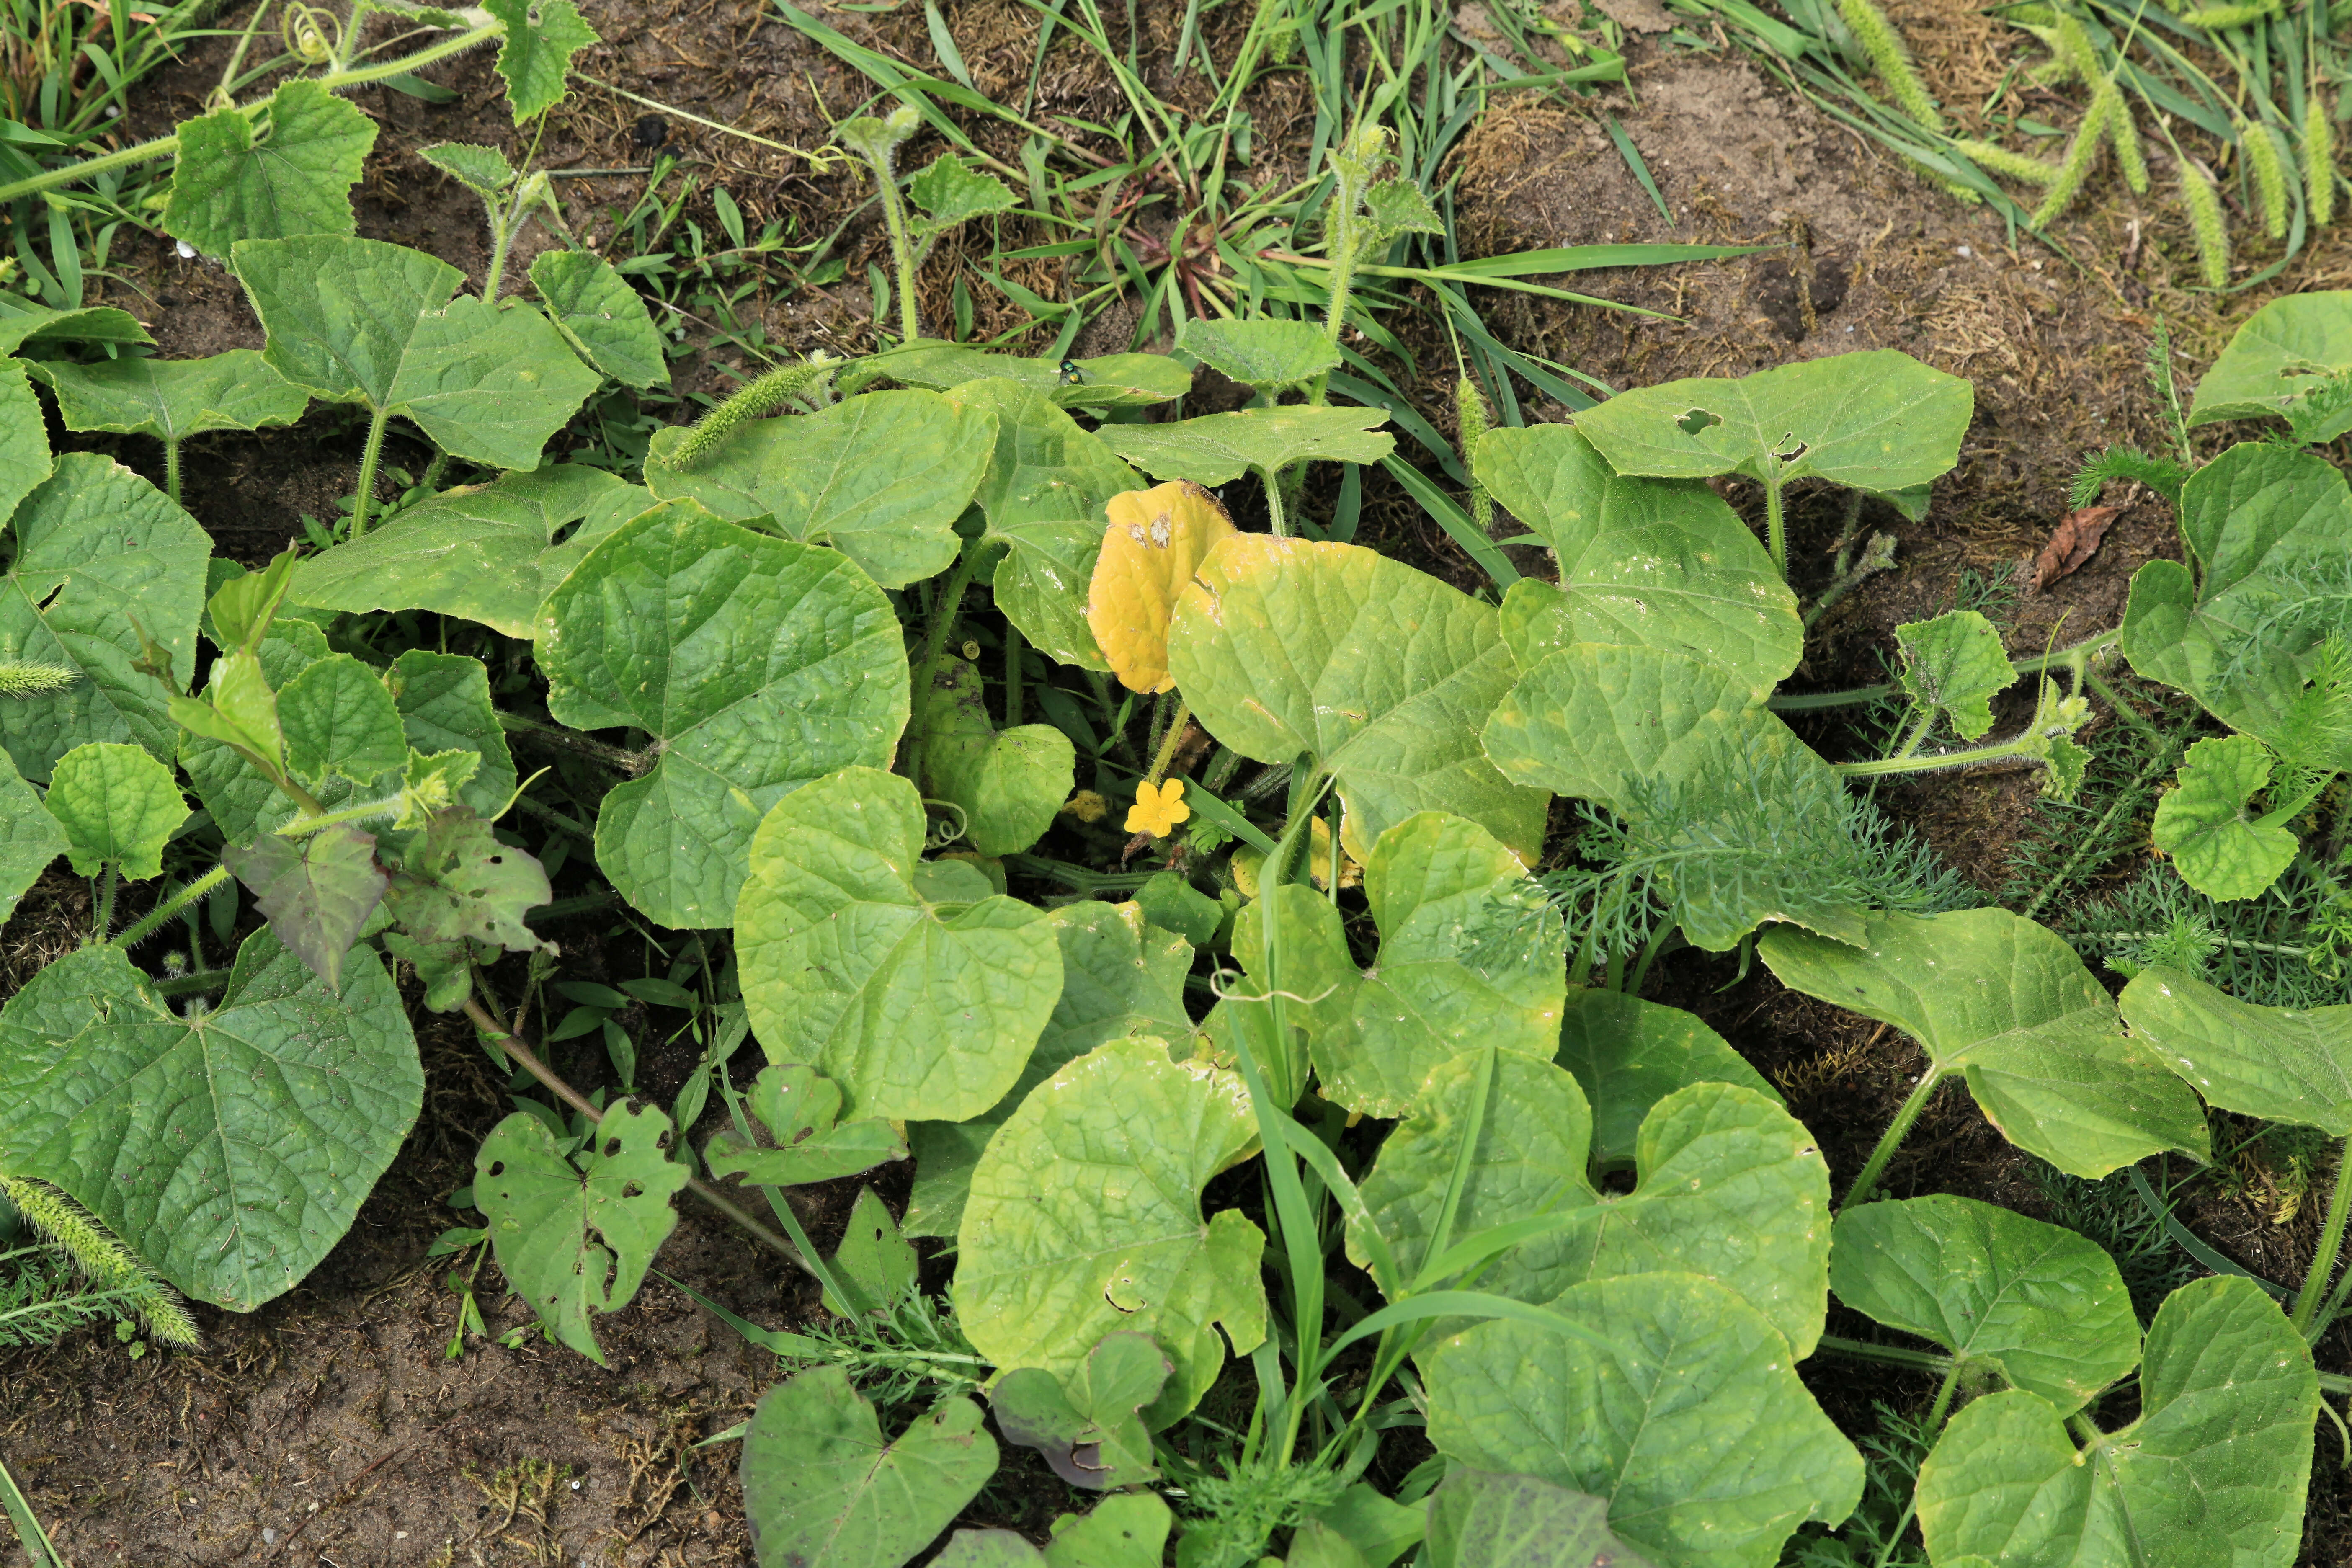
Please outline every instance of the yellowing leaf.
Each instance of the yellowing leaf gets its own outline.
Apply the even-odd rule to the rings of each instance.
[[[1168,670],[1167,634],[1177,599],[1212,548],[1236,531],[1213,495],[1191,481],[1176,481],[1112,497],[1108,505],[1109,522],[1092,577],[1086,620],[1121,683],[1138,692],[1165,692],[1175,684]]]

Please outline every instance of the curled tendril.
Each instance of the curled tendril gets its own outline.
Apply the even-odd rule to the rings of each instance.
[[[928,811],[953,814],[953,831],[947,831],[945,823],[927,822],[927,848],[934,850],[941,848],[963,837],[968,830],[968,815],[962,806],[951,801],[925,797],[922,803]]]
[[[322,65],[335,58],[341,45],[341,19],[331,12],[295,2],[281,11],[280,32],[287,49],[309,65]]]
[[[1254,994],[1245,994],[1230,989],[1231,985],[1243,977],[1239,971],[1219,968],[1210,975],[1208,983],[1213,994],[1220,1000],[1239,1003],[1265,1003],[1277,996],[1305,1005],[1313,1005],[1331,996],[1338,989],[1335,984],[1312,996],[1305,996],[1290,991],[1277,988]]]

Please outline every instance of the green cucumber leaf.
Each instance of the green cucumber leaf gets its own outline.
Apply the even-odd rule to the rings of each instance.
[[[554,590],[540,614],[536,655],[551,683],[549,710],[558,721],[584,731],[632,725],[651,734],[660,755],[650,773],[615,787],[599,805],[595,847],[600,867],[635,907],[661,924],[681,929],[722,927],[732,920],[753,832],[767,809],[804,784],[845,767],[887,764],[907,716],[910,684],[899,623],[884,594],[842,553],[751,532],[686,501],[667,503],[606,535]]]
[[[461,142],[442,142],[418,149],[417,156],[485,200],[497,196],[516,182],[520,175],[501,153],[492,147]]]
[[[348,235],[309,235],[285,238],[237,239],[232,262],[268,334],[263,355],[288,380],[329,401],[360,405],[374,414],[404,416],[450,456],[507,469],[535,469],[548,438],[562,426],[601,383],[543,316],[526,309],[502,310],[459,290],[466,279],[458,269],[417,250]]]
[[[24,893],[37,881],[44,870],[68,849],[68,841],[58,821],[43,809],[40,797],[18,774],[4,751],[0,752],[0,924],[5,924]]]
[[[1087,1515],[1062,1514],[1053,1521],[1051,1540],[1042,1552],[1024,1537],[1005,1530],[958,1530],[930,1563],[932,1568],[1160,1568],[1174,1520],[1167,1504],[1152,1492],[1136,1492],[1106,1497]]]
[[[640,390],[670,383],[667,363],[659,332],[653,324],[644,300],[610,264],[590,251],[557,250],[541,253],[532,263],[529,277],[551,321],[584,361],[623,384]]]
[[[92,1212],[137,1255],[190,1297],[247,1312],[296,1285],[341,1237],[401,1147],[421,1107],[424,1074],[398,992],[373,953],[354,953],[340,992],[329,988],[266,931],[244,942],[219,1005],[192,1018],[180,1016],[118,948],[87,946],[44,967],[0,1011],[0,1169],[56,1185]]]
[[[805,1370],[770,1389],[759,1403],[744,1437],[740,1469],[745,1509],[760,1568],[902,1568],[949,1525],[996,1470],[999,1451],[983,1426],[981,1408],[966,1397],[950,1398],[921,1415],[896,1440],[886,1444],[875,1409],[837,1367]]]
[[[1313,1511],[1309,1521],[1350,1545],[1368,1568],[1385,1568],[1422,1542],[1428,1531],[1429,1509],[1396,1503],[1376,1490],[1370,1484],[1360,1481],[1349,1485],[1335,1500]]]
[[[1174,1368],[1148,1334],[1119,1331],[1105,1335],[1065,1381],[1037,1367],[1023,1368],[1005,1374],[990,1393],[992,1412],[1007,1442],[1038,1450],[1056,1475],[1073,1486],[1097,1491],[1114,1490],[1158,1479],[1152,1446],[1139,1412],[1157,1399]]]
[[[1548,800],[1543,789],[1516,787],[1479,752],[1476,731],[1517,675],[1494,609],[1416,570],[1357,546],[1238,533],[1216,546],[1181,597],[1170,631],[1170,669],[1201,722],[1221,742],[1255,761],[1288,763],[1304,752],[1336,780],[1350,839],[1366,844],[1421,809],[1448,811],[1477,823],[1530,865],[1540,854]]]
[[[961,1121],[983,1113],[1014,1087],[1064,984],[1061,959],[1046,915],[1006,897],[989,897],[945,916],[924,902],[909,876],[925,841],[925,816],[914,785],[899,775],[852,766],[786,795],[759,824],[734,920],[744,992],[752,1027],[772,1061],[806,1063],[840,1086],[850,1116]]]
[[[571,0],[484,0],[483,9],[505,26],[505,35],[495,67],[504,82],[514,124],[520,126],[563,100],[572,57],[602,41]]]
[[[178,759],[197,795],[229,845],[241,845],[288,822],[298,808],[230,742],[244,729],[209,721],[205,730],[188,729],[179,738]],[[215,660],[205,694],[216,709],[225,702],[236,710],[230,689],[241,678],[255,689],[247,694],[256,705],[252,719],[260,733],[246,736],[246,742],[265,755],[283,745],[275,736],[274,698],[266,696],[330,652],[324,634],[310,622],[280,617],[269,623],[257,647]],[[330,805],[341,805],[346,793],[338,784],[328,790],[339,797]]]
[[[1199,1062],[1173,1063],[1158,1039],[1113,1040],[1069,1065],[1027,1096],[983,1152],[974,1172],[960,1235],[952,1296],[958,1320],[978,1352],[1006,1372],[1036,1366],[1066,1383],[1104,1335],[1124,1330],[1150,1335],[1176,1369],[1165,1389],[1144,1411],[1148,1426],[1162,1430],[1194,1406],[1224,1364],[1226,1340],[1244,1356],[1265,1341],[1267,1310],[1260,1269],[1264,1235],[1239,1211],[1223,1210],[1204,1223],[1199,1195],[1212,1177],[1247,1156],[1256,1142],[1255,1121],[1239,1079]],[[1066,1172],[1069,1179],[1039,1184],[1038,1171]]]
[[[1918,1473],[1917,1514],[1930,1558],[1940,1563],[1972,1552],[2015,1568],[2286,1568],[2297,1559],[2320,1394],[2309,1349],[2287,1319],[2251,1279],[2212,1276],[2184,1286],[2165,1301],[2149,1331],[2139,1381],[2139,1417],[2079,1451],[2057,1407],[2037,1394],[2019,1390],[1979,1398],[1955,1415]]]
[[[82,364],[68,361],[39,362],[27,368],[55,393],[63,424],[69,430],[148,436],[170,443],[215,429],[250,430],[294,423],[308,405],[310,394],[280,377],[257,351],[245,348],[194,360],[127,357]]]
[[[382,773],[404,766],[409,750],[395,700],[375,671],[349,654],[331,654],[307,666],[278,690],[278,713],[289,771],[302,782],[316,785],[332,774],[353,784],[367,784]]]
[[[1057,660],[1100,671],[1110,668],[1086,619],[1091,584],[1108,523],[1107,505],[1115,495],[1144,489],[1143,480],[1094,435],[1083,429],[1042,390],[996,376],[959,386],[949,400],[974,416],[994,415],[996,442],[972,500],[982,512],[990,536],[1007,546],[992,571],[994,605],[1034,647]]]
[[[1132,897],[1146,919],[1164,931],[1176,933],[1194,946],[1207,945],[1223,925],[1225,912],[1221,903],[1199,892],[1182,875],[1169,871],[1155,873]]]
[[[2352,1005],[2327,1006],[2305,1010],[2258,1005],[2236,999],[2196,977],[2158,968],[2135,976],[2120,997],[2121,1011],[2134,1036],[2150,1047],[2158,1061],[2184,1078],[2210,1105],[2269,1121],[2316,1127],[2338,1138],[2352,1133]]]
[[[77,876],[97,877],[103,866],[112,865],[126,880],[144,880],[162,875],[162,850],[190,815],[171,770],[140,747],[113,742],[90,742],[76,748],[58,761],[45,803],[49,816],[64,832],[69,862]]]
[[[1535,1479],[1609,1500],[1609,1525],[1632,1546],[1677,1568],[1771,1568],[1786,1539],[1809,1520],[1834,1526],[1850,1513],[1862,1494],[1863,1461],[1799,1382],[1783,1337],[1732,1290],[1693,1275],[1651,1274],[1579,1283],[1550,1304],[1552,1311],[1626,1348],[1620,1355],[1597,1355],[1586,1342],[1517,1320],[1492,1320],[1452,1337],[1423,1357],[1428,1385],[1430,1441],[1457,1465]]]
[[[479,658],[413,648],[400,655],[382,679],[394,697],[411,753],[433,757],[459,749],[479,759],[457,791],[457,798],[486,820],[506,810],[513,795],[518,775],[491,699],[488,668]],[[378,790],[389,794],[389,786],[379,781]]]
[[[0,700],[0,739],[24,778],[46,783],[57,760],[74,746],[90,741],[131,742],[163,760],[172,756],[178,738],[163,684],[134,667],[142,659],[142,635],[168,654],[175,683],[193,674],[211,542],[204,529],[144,479],[100,455],[77,453],[59,458],[54,473],[22,501],[11,523],[16,552],[0,581],[0,645],[16,658],[73,669],[80,679],[61,691],[24,700]]]
[[[548,903],[552,893],[543,867],[530,852],[498,841],[490,824],[460,805],[436,813],[405,843],[385,894],[386,909],[412,940],[438,945],[467,942],[489,944],[515,952],[554,952],[553,944],[540,941],[523,921],[527,911]]]
[[[855,1202],[839,1249],[830,1262],[834,1276],[851,1298],[845,1301],[827,1291],[821,1300],[825,1310],[844,1318],[890,1312],[917,1289],[919,1259],[911,1244],[901,1234],[885,1205],[871,1186],[865,1186]]]
[[[2198,570],[2173,561],[2150,561],[2134,575],[2122,626],[2122,650],[2137,674],[2186,692],[2231,728],[2280,745],[2289,738],[2287,721],[2329,631],[2343,628],[2347,591],[2344,563],[2352,548],[2352,493],[2341,473],[2319,457],[2267,444],[2241,443],[2196,471],[2184,487],[2180,514],[2182,538]],[[2336,768],[2352,767],[2352,741],[2339,737],[2333,754],[2311,760]]]
[[[1546,425],[1489,432],[1476,447],[1476,472],[1498,501],[1556,552],[1559,566],[1558,587],[1528,578],[1513,584],[1504,598],[1504,632],[1523,670],[1571,642],[1624,643],[1668,649],[1745,674],[1760,699],[1796,668],[1804,631],[1794,597],[1761,545],[1728,505],[1701,482],[1619,478],[1577,429]]]
[[[0,511],[12,510],[56,471],[43,411],[27,378],[34,367],[26,362],[11,362],[0,366]]]
[[[1634,1159],[1640,1127],[1654,1105],[1677,1090],[1700,1082],[1731,1083],[1779,1102],[1780,1093],[1709,1026],[1689,1013],[1608,989],[1577,987],[1567,992],[1555,1063],[1574,1075],[1591,1108],[1592,1163],[1602,1169],[1628,1164]]]
[[[479,622],[512,637],[531,637],[539,609],[551,592],[596,543],[655,504],[651,492],[581,464],[558,464],[535,471],[506,474],[488,485],[454,489],[421,500],[363,535],[305,559],[297,566],[291,595],[300,604],[337,611],[424,609]]]
[[[1302,384],[1341,365],[1339,347],[1322,328],[1311,322],[1272,318],[1223,321],[1195,317],[1183,323],[1178,347],[1231,379],[1264,393]]]
[[[2138,1363],[2141,1335],[2127,1289],[2107,1251],[2075,1233],[1974,1200],[1939,1194],[1910,1200],[1875,1202],[1847,1209],[1836,1219],[1829,1284],[1842,1302],[1886,1326],[1934,1342],[1973,1369],[1997,1372],[2007,1384],[2040,1394],[2066,1416]]]
[[[1020,198],[999,179],[967,168],[954,153],[942,153],[935,161],[908,179],[907,196],[925,216],[914,224],[919,233],[938,234],[973,218],[1005,212],[1020,205]]]
[[[1324,1097],[1363,1115],[1398,1116],[1421,1095],[1430,1074],[1473,1040],[1523,1058],[1547,1062],[1559,1047],[1567,937],[1563,921],[1549,909],[1536,911],[1527,935],[1509,943],[1484,944],[1471,934],[1501,910],[1516,910],[1537,891],[1515,854],[1479,826],[1436,811],[1408,817],[1380,837],[1365,860],[1364,889],[1381,939],[1377,959],[1369,973],[1357,973],[1329,902],[1307,896],[1290,924],[1321,923],[1326,964],[1287,967],[1286,988],[1307,996],[1336,984],[1334,996],[1305,1011],[1311,1052]],[[1249,934],[1237,931],[1235,948],[1252,972],[1262,950],[1252,919]]]
[[[1050,1016],[1013,1087],[989,1110],[965,1121],[915,1121],[907,1130],[917,1162],[915,1182],[904,1225],[908,1236],[954,1237],[960,1226],[972,1170],[992,1137],[1034,1087],[1107,1041],[1135,1036],[1155,1036],[1181,1047],[1198,1038],[1184,1003],[1184,984],[1194,959],[1191,942],[1149,924],[1140,904],[1087,900],[1047,911],[1061,958],[1063,984]]]
[[[154,340],[132,315],[113,306],[53,310],[11,293],[0,299],[0,353],[14,353],[26,343],[51,344],[71,342],[152,345]]]
[[[1757,952],[1785,985],[1904,1030],[1922,1046],[1934,1076],[1963,1071],[1979,1107],[2009,1141],[2074,1175],[2093,1180],[2159,1151],[2179,1151],[2202,1162],[2210,1152],[2205,1116],[2186,1086],[2168,1073],[2161,1054],[2122,1035],[2115,1004],[2063,937],[2002,909],[1978,909],[1932,916],[1874,915],[1864,945],[1849,946],[1790,930],[1769,931],[1759,940]]]
[[[1376,463],[1394,450],[1394,437],[1372,428],[1388,421],[1386,409],[1296,405],[1236,410],[1168,423],[1103,426],[1097,434],[1119,458],[1160,480],[1187,479],[1213,489],[1253,472],[1272,476],[1294,462],[1315,459]]]
[[[1931,367],[1898,351],[1879,349],[1787,364],[1733,379],[1691,378],[1622,393],[1576,416],[1576,426],[1620,474],[1693,479],[1737,473],[1762,481],[1815,477],[1869,492],[1894,492],[1925,484],[1952,468],[1974,409],[1969,382]]]
[[[2284,416],[2352,366],[2352,295],[2343,291],[2315,291],[2284,296],[2268,302],[2244,321],[2196,387],[2188,419],[2192,426],[2233,419]],[[2352,427],[2352,406],[2347,406],[2328,423],[2304,432],[2305,445],[2325,442]]]
[[[657,1250],[676,1226],[675,1195],[690,1179],[688,1169],[668,1157],[672,1124],[659,1110],[625,1100],[606,1110],[577,1156],[570,1158],[544,1120],[518,1110],[496,1126],[478,1150],[474,1192],[499,1268],[512,1290],[528,1300],[552,1336],[601,1366],[606,1363],[593,1329],[592,1317],[622,1310],[634,1299]]]
[[[961,658],[942,658],[929,699],[919,771],[928,795],[962,807],[966,837],[982,856],[996,857],[1028,850],[1050,827],[1075,784],[1076,749],[1068,737],[1051,724],[1026,724],[998,732],[988,711],[981,672]]]
[[[1994,721],[1990,700],[2020,679],[2003,650],[2000,633],[1985,616],[1974,611],[1953,611],[1930,620],[1897,626],[1895,636],[1904,662],[1899,681],[1906,695],[1917,704],[1941,711],[1959,738],[1975,741],[1990,731]]]
[[[1456,1466],[1428,1499],[1427,1568],[1651,1568],[1648,1561],[1627,1547],[1608,1526],[1606,1501],[1531,1476],[1504,1475]]]
[[[715,1134],[705,1150],[705,1161],[714,1179],[740,1175],[748,1185],[792,1186],[860,1173],[886,1162],[907,1157],[905,1139],[887,1121],[875,1119],[839,1122],[842,1090],[803,1065],[771,1065],[761,1068],[746,1098],[749,1110],[774,1141],[773,1148],[744,1143],[730,1129]]]
[[[2157,848],[2172,858],[2183,881],[2210,898],[2225,901],[2254,898],[2268,889],[2293,861],[2301,846],[2286,826],[2250,815],[2250,803],[2267,784],[2273,766],[2270,748],[2249,734],[2200,741],[2189,748],[2173,786],[2158,801],[2150,835]]]
[[[344,960],[383,897],[387,879],[375,861],[376,837],[346,822],[293,840],[264,833],[247,847],[228,846],[222,852],[222,862],[252,891],[276,938],[331,988],[339,986]]]
[[[954,528],[988,467],[995,436],[987,414],[928,391],[898,391],[858,395],[812,414],[776,416],[742,425],[714,452],[688,469],[671,468],[667,460],[687,437],[687,426],[673,426],[656,434],[646,466],[646,480],[658,497],[694,499],[730,521],[766,518],[790,540],[839,548],[884,587],[896,588],[935,575],[953,563],[961,544]]]
[[[1811,1353],[1823,1325],[1830,1248],[1828,1169],[1809,1133],[1770,1098],[1727,1084],[1698,1084],[1666,1096],[1644,1121],[1635,1153],[1639,1179],[1631,1194],[1598,1191],[1587,1174],[1591,1115],[1574,1078],[1554,1065],[1498,1054],[1486,1118],[1469,1165],[1449,1244],[1496,1225],[1543,1214],[1584,1211],[1576,1224],[1505,1252],[1478,1279],[1479,1289],[1539,1302],[1584,1279],[1666,1272],[1695,1272],[1730,1288],[1778,1330],[1799,1360]],[[1450,1183],[1484,1053],[1472,1050],[1436,1068],[1421,1098],[1384,1145],[1362,1188],[1364,1203],[1409,1281],[1424,1262]],[[1363,1267],[1369,1255],[1358,1225],[1349,1233],[1349,1254]]]
[[[1058,362],[992,353],[936,340],[916,339],[866,363],[871,369],[909,386],[947,392],[986,380],[1003,381],[1035,394],[1058,408],[1106,409],[1152,405],[1183,396],[1192,387],[1191,374],[1177,360],[1154,353],[1124,353],[1072,362],[1079,374],[1074,382],[1061,373]]]
[[[377,125],[367,114],[313,81],[298,78],[282,84],[268,101],[268,133],[257,142],[254,119],[239,108],[221,108],[180,126],[178,156],[162,223],[164,232],[214,258],[228,258],[235,242],[319,235],[352,235],[356,226],[349,193],[363,174],[363,161],[376,140]]]

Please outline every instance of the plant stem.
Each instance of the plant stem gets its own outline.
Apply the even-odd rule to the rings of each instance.
[[[216,864],[200,877],[159,902],[151,911],[111,940],[111,944],[126,950],[134,946],[192,904],[205,898],[229,879],[230,874],[226,867]]]
[[[2112,685],[2085,665],[2082,671],[2083,679],[2116,715],[2132,727],[2151,737],[2161,737],[2161,732],[2157,726],[2130,703],[2124,700]]]
[[[996,542],[984,535],[966,542],[936,606],[926,635],[922,658],[916,670],[910,715],[901,752],[911,777],[916,771],[940,660],[962,601],[984,556],[993,556]]]
[[[2040,754],[2027,748],[2034,737],[2031,730],[2004,742],[1920,757],[1904,756],[1831,764],[1835,772],[1844,777],[1871,777],[1903,773],[1982,768],[2011,761],[2042,761]]]
[[[571,751],[621,772],[625,777],[635,778],[649,769],[653,759],[644,753],[613,746],[578,731],[501,710],[496,713],[502,731],[527,735],[551,746]]]
[[[508,252],[516,229],[520,226],[523,215],[518,210],[501,212],[492,205],[493,249],[486,272],[483,297],[485,302],[495,305],[500,294]]]
[[[1915,754],[1934,725],[1937,711],[1931,706],[1923,712],[1899,747],[1892,755],[1892,761],[1908,758]]]
[[[2291,1315],[2291,1323],[2308,1339],[2315,1336],[2316,1310],[2331,1281],[2347,1216],[2352,1211],[2352,1172],[2345,1168],[2352,1157],[2352,1138],[2339,1145],[2338,1170],[2315,1252]]]
[[[1924,1426],[1927,1446],[1932,1449],[1948,1416],[1964,1362],[1956,1356],[1947,1371]],[[1872,1568],[1886,1568],[1908,1531],[1916,1510],[1916,1488],[1906,1502],[1903,1513],[1874,1560]]]
[[[181,464],[181,441],[177,438],[168,437],[163,441],[167,498],[175,505],[181,503],[182,492]]]
[[[1276,537],[1288,537],[1289,533],[1285,510],[1280,498],[1278,477],[1267,470],[1259,469],[1266,497],[1272,531]]]
[[[1897,691],[1895,683],[1884,683],[1838,691],[1774,695],[1767,705],[1774,712],[1803,711],[1870,703]],[[2020,678],[2058,668],[2086,669],[2089,658],[2118,643],[2120,637],[2119,627],[2087,638],[2084,642],[2045,654],[2012,659],[2012,665]]]
[[[120,878],[119,864],[110,859],[102,868],[93,921],[95,940],[103,944],[109,941],[112,923],[113,910]]]
[[[373,498],[373,489],[382,445],[390,413],[387,405],[374,410],[366,438],[348,537],[355,541],[364,535]]]
[[[183,975],[152,982],[152,987],[161,997],[173,998],[225,989],[233,974],[231,968],[196,972]]]
[[[1952,1357],[1895,1346],[1882,1345],[1823,1333],[1816,1342],[1819,1350],[1851,1359],[1874,1362],[1941,1373],[1952,1363]]]
[[[1849,568],[1841,565],[1840,574],[1805,614],[1803,625],[1808,631],[1830,609],[1871,576],[1894,565],[1897,542],[1893,535],[1881,532],[1873,534],[1862,559]]]
[[[1023,661],[1026,645],[1022,633],[1008,621],[1003,630],[1005,660],[1003,679],[1005,728],[1009,730],[1021,725],[1023,715]]]
[[[1180,697],[1177,708],[1151,765],[1147,781],[1156,786],[1163,779],[1188,727],[1191,718],[1189,704]]]
[[[1775,568],[1785,581],[1788,574],[1786,540],[1782,493],[1777,460],[1764,484],[1767,505],[1768,549]]]
[[[543,1063],[513,1033],[495,1022],[478,998],[469,995],[463,1005],[464,1013],[476,1027],[492,1037],[502,1050],[569,1107],[594,1123],[601,1123],[604,1113]],[[804,1269],[806,1263],[791,1244],[698,1177],[688,1177],[687,1189],[757,1240]]]
[[[1942,1068],[1930,1068],[1899,1108],[1861,1172],[1848,1189],[1843,1208],[1867,1202],[1885,1167],[1945,1076]]]

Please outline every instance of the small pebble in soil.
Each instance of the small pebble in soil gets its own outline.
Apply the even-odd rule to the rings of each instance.
[[[187,241],[182,240],[176,243],[177,253],[182,259],[194,259],[198,253]]]

